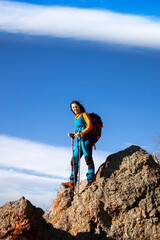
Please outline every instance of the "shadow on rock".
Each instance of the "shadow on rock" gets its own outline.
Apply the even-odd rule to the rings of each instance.
[[[91,232],[85,232],[79,233],[75,236],[72,235],[67,232],[64,231],[59,229],[54,229],[53,232],[54,232],[54,236],[56,236],[56,240],[84,240],[84,239],[89,240],[113,240],[113,238],[107,237],[105,232],[100,233],[102,234],[98,234]]]

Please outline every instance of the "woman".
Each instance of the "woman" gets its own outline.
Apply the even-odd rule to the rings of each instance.
[[[75,138],[77,139],[77,144],[74,150],[73,155],[71,162],[71,169],[70,182],[62,183],[63,186],[67,187],[74,188],[74,181],[76,185],[77,180],[78,170],[79,154],[79,150],[80,152],[80,156],[81,158],[83,154],[88,167],[87,180],[88,182],[86,188],[90,187],[94,180],[95,173],[94,172],[94,164],[92,156],[92,149],[93,143],[90,134],[90,132],[93,128],[92,122],[90,116],[86,111],[85,113],[85,108],[77,101],[72,101],[70,105],[70,108],[72,112],[76,115],[75,120],[75,132],[73,133],[68,133],[68,137]],[[81,119],[81,115],[83,114],[83,119],[85,120],[84,123]],[[81,140],[81,144],[80,143]],[[81,145],[81,149],[80,148]]]

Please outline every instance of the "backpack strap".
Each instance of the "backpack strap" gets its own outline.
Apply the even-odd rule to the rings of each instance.
[[[81,119],[82,123],[86,126],[86,123],[83,116],[83,113],[81,113]]]

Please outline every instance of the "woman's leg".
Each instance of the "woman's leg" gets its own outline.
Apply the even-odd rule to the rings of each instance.
[[[95,169],[93,160],[92,155],[92,144],[91,140],[83,140],[82,143],[82,150],[84,154],[85,160],[88,167],[88,173],[86,174],[87,176],[87,180],[88,182],[92,182],[94,179],[95,173]]]
[[[75,185],[77,181],[78,170],[79,158],[79,149],[80,145],[78,140],[76,147],[75,147],[73,156],[71,160],[71,170],[70,181],[73,182],[74,182],[74,177],[75,179]],[[83,154],[82,149],[81,147],[80,152],[80,156],[81,158]]]

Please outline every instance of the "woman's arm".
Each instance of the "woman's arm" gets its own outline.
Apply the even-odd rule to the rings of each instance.
[[[86,123],[86,127],[81,133],[81,137],[82,137],[90,132],[93,128],[93,126],[90,115],[86,112],[84,112],[83,115],[83,117]]]

